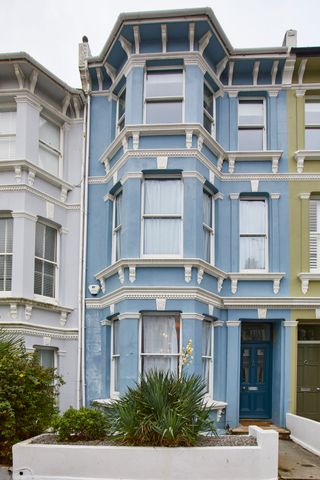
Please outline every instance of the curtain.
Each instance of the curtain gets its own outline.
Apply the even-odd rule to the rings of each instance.
[[[266,234],[266,201],[262,200],[251,201],[241,200],[240,205],[240,234]]]
[[[177,372],[179,347],[179,329],[176,325],[176,317],[172,316],[165,317],[161,316],[144,316],[143,319],[142,342],[142,354],[148,354],[143,356],[143,373],[145,373],[151,369],[156,369],[160,370]],[[163,355],[153,355],[151,354],[165,354]]]
[[[179,254],[181,249],[181,218],[170,218],[171,215],[181,216],[181,199],[180,180],[145,180],[145,190],[144,213],[147,215],[152,215],[152,217],[145,217],[144,222],[144,254]],[[161,218],[160,215],[168,215],[169,218]]]
[[[240,240],[240,269],[265,269],[265,247],[266,239],[263,237],[242,237]]]

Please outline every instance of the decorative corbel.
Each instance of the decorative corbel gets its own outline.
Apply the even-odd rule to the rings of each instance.
[[[31,318],[32,314],[32,305],[28,304],[27,304],[25,306],[25,318],[28,322]]]
[[[28,185],[32,187],[34,184],[35,176],[36,174],[34,170],[30,169],[28,171]]]
[[[121,266],[118,270],[118,275],[120,283],[123,284],[124,282],[124,270]]]
[[[166,298],[158,298],[160,297],[156,298],[156,307],[157,311],[164,311],[166,307]]]
[[[130,58],[132,51],[132,45],[124,36],[120,35],[119,39],[121,46],[127,55],[128,58]]]
[[[25,76],[22,70],[21,69],[19,64],[14,64],[14,69],[17,80],[18,81],[19,89],[23,89],[24,87]]]
[[[212,36],[212,32],[211,31],[207,31],[201,38],[199,41],[199,52],[202,56],[204,52],[204,51],[208,45],[210,40]]]
[[[16,183],[21,183],[22,177],[22,171],[20,166],[16,166],[14,170],[15,170],[15,173]]]
[[[31,75],[30,78],[30,89],[31,93],[34,93],[38,78],[38,72],[35,70],[33,70]]]
[[[217,282],[217,287],[218,293],[220,293],[222,289],[223,285],[224,279],[223,277],[218,277]]]
[[[235,157],[234,155],[230,155],[228,158],[229,163],[229,167],[228,170],[230,174],[234,173],[235,167]]]
[[[116,73],[116,69],[111,65],[109,63],[105,62],[104,67],[108,76],[109,76],[113,84],[114,80],[115,82],[117,71]]]
[[[138,25],[134,25],[136,26],[133,26],[134,37],[135,43],[135,52],[136,54],[140,54],[140,44],[141,40],[140,35],[140,30]]]
[[[68,93],[67,93],[64,98],[62,107],[62,111],[63,115],[66,115],[68,108],[70,104],[71,99],[71,95]]]
[[[16,320],[18,315],[17,305],[16,303],[12,303],[11,305],[10,303],[10,316],[12,320]]]
[[[191,149],[192,148],[192,144],[193,130],[187,129],[186,130],[186,147],[187,149]]]
[[[267,313],[267,308],[258,308],[258,318],[259,320],[263,320],[266,319]]]
[[[236,294],[237,290],[238,280],[236,279],[231,279],[231,290],[233,294]]]
[[[107,175],[109,173],[110,169],[110,164],[108,159],[107,157],[104,161],[105,174]]]
[[[68,316],[67,312],[63,311],[60,314],[60,324],[63,328],[65,326],[67,322],[67,318]]]
[[[161,31],[162,47],[162,51],[164,54],[167,50],[167,25],[165,24],[161,24]]]
[[[139,132],[133,132],[132,136],[133,140],[133,150],[138,150],[139,148]]]
[[[279,158],[277,156],[273,156],[272,159],[272,173],[276,174],[277,172],[278,174],[278,170]]]
[[[190,282],[192,278],[192,267],[190,266],[186,266],[184,267],[185,271],[185,281],[186,283],[190,283]]]
[[[198,268],[197,279],[197,283],[200,285],[203,279],[204,271],[204,269],[202,268]]]
[[[64,202],[67,200],[67,196],[68,192],[67,188],[62,186],[61,189],[60,195],[60,199],[63,203]]]
[[[135,282],[136,278],[136,266],[134,265],[130,265],[129,268],[129,279],[130,283],[131,283]]]
[[[309,286],[309,279],[304,278],[302,279],[301,280],[301,289],[303,294],[307,294]]]
[[[218,157],[217,164],[218,171],[221,171],[222,169],[224,159],[222,155],[221,155]]]
[[[103,294],[105,294],[106,289],[105,286],[105,280],[106,279],[102,278],[100,280],[99,278],[100,287]]]
[[[197,147],[200,152],[201,152],[201,151],[203,147],[204,139],[202,135],[200,135],[198,136]]]
[[[281,279],[274,279],[273,282],[273,290],[274,294],[278,294],[280,289],[280,283]]]
[[[126,153],[128,149],[128,141],[126,136],[124,136],[122,140],[122,142],[123,152]]]
[[[195,24],[194,22],[190,22],[189,25],[189,49],[190,51],[194,51],[194,47],[195,29]]]

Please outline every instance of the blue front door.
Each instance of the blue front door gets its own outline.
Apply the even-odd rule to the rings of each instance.
[[[242,342],[241,349],[241,367],[240,390],[240,418],[246,418],[267,419],[271,418],[272,363],[271,361],[272,351],[272,345],[271,341],[265,341],[261,342],[250,342],[246,343]]]

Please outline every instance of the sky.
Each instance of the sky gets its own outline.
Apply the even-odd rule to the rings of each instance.
[[[158,1],[148,0],[0,0],[0,53],[25,51],[54,74],[73,87],[81,87],[78,69],[78,47],[83,35],[87,35],[92,55],[99,55],[120,13],[124,12],[209,7],[213,10],[219,22],[234,48],[247,48],[281,46],[285,32],[290,29],[298,30],[298,46],[320,46],[320,31],[319,27],[320,9],[320,0],[183,0],[164,0]]]

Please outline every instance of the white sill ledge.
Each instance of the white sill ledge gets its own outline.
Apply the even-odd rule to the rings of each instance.
[[[302,272],[297,275],[301,282],[301,289],[303,294],[305,294],[308,292],[309,286],[309,282],[312,281],[320,281],[320,272]]]
[[[213,410],[222,410],[226,408],[228,404],[226,402],[220,401],[215,400],[210,398],[205,398],[204,401],[207,407]],[[119,398],[107,398],[105,399],[97,399],[93,400],[93,404],[97,404],[103,406],[109,406],[113,404]]]
[[[320,159],[320,150],[299,150],[294,153],[294,159],[296,160],[297,164],[297,173],[303,173],[304,167],[304,163],[306,160],[309,161],[319,161]]]
[[[254,272],[243,272],[239,273],[231,273],[228,275],[231,280],[231,290],[234,295],[237,291],[238,285],[238,281],[273,281],[273,290],[274,294],[278,294],[280,290],[280,285],[281,279],[285,276],[285,272],[260,272],[262,273]]]

